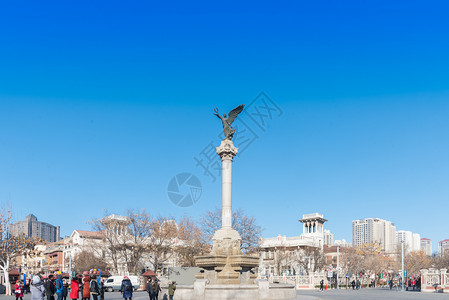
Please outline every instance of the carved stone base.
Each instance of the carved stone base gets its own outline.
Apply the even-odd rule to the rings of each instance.
[[[253,269],[259,265],[259,257],[246,255],[231,255],[227,256],[223,255],[211,255],[209,256],[203,256],[195,257],[196,265],[201,268],[200,273],[196,275],[196,279],[208,279],[211,284],[253,284],[255,280],[257,276]]]
[[[228,228],[224,227],[216,231],[212,239],[213,241],[213,246],[211,254],[214,255],[226,255],[224,256],[233,255],[242,255],[241,246],[241,238],[238,232],[232,228]]]

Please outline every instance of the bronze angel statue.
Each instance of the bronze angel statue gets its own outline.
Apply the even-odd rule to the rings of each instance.
[[[227,118],[226,114],[223,114],[223,118],[218,112],[218,108],[214,109],[215,113],[214,114],[222,120],[224,133],[225,135],[225,139],[231,140],[235,132],[235,130],[231,125],[236,118],[242,111],[244,107],[244,104],[242,104],[230,111]]]

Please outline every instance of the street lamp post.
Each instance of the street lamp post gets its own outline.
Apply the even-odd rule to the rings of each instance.
[[[404,291],[404,242],[402,238],[401,243],[401,275],[401,291]]]
[[[337,245],[337,264],[336,279],[336,289],[339,289],[339,245]]]

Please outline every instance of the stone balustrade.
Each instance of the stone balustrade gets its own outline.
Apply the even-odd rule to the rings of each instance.
[[[441,270],[431,268],[429,269],[421,269],[421,292],[436,292],[449,293],[449,277],[447,273],[447,269],[439,269]]]

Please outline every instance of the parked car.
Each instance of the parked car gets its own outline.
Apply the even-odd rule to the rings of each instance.
[[[120,291],[122,281],[124,277],[125,276],[112,276],[108,277],[104,284],[105,291],[111,292],[114,291]],[[133,286],[133,290],[135,290],[139,289],[140,285],[139,279],[138,276],[128,276]]]

